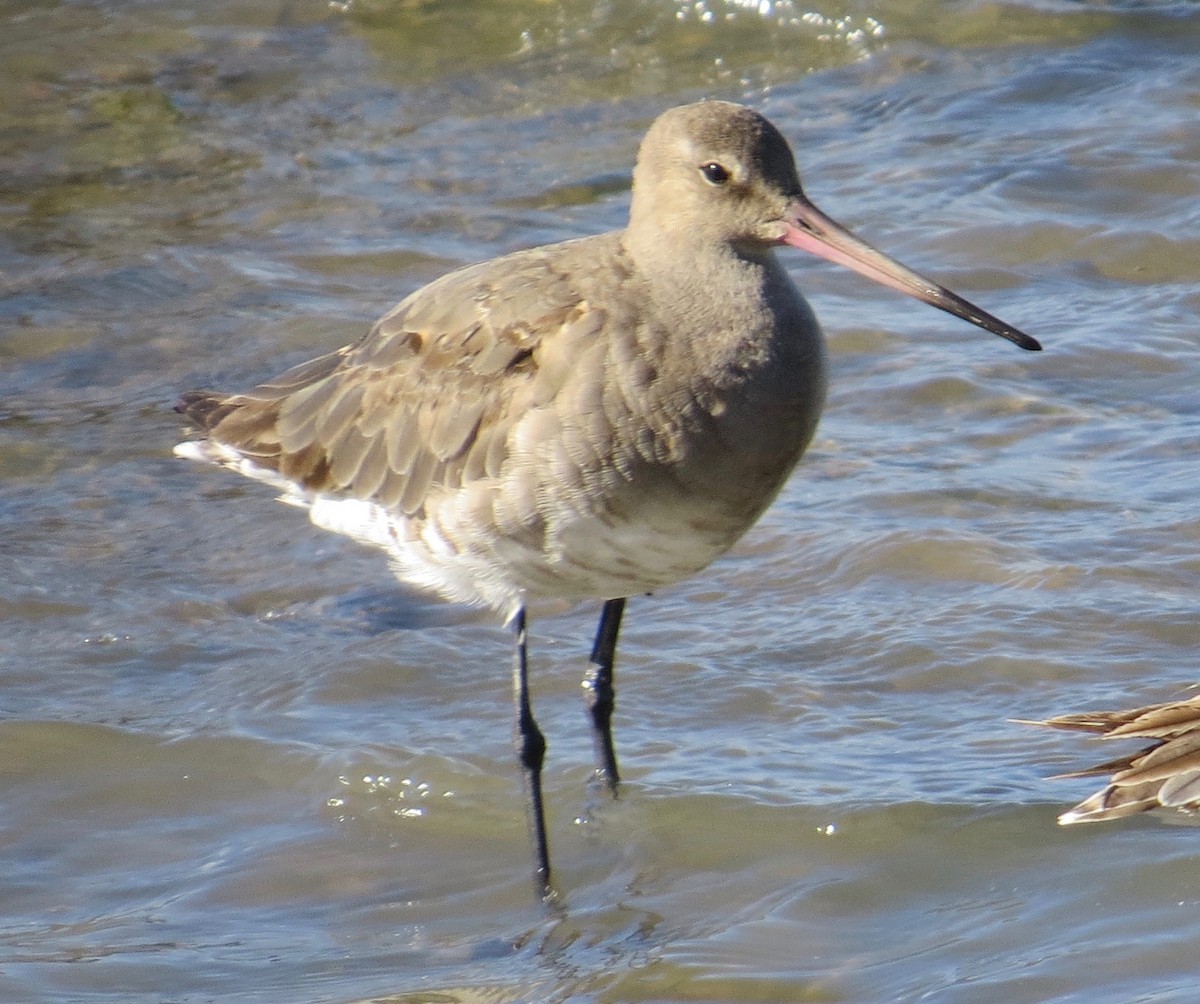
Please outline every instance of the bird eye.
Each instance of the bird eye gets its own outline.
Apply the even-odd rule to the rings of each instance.
[[[700,166],[700,170],[706,181],[714,185],[721,185],[727,182],[730,177],[729,171],[722,165],[716,162],[708,162]]]

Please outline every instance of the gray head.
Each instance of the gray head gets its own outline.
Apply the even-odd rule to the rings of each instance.
[[[789,207],[802,193],[792,152],[784,136],[767,119],[749,107],[722,101],[704,101],[669,109],[655,120],[641,144],[635,169],[631,222],[632,227],[647,226],[670,233],[685,246],[705,240],[763,249],[779,243],[784,231],[780,222]]]
[[[1029,349],[1041,348],[1032,338],[869,246],[815,207],[803,193],[791,150],[783,136],[768,120],[750,108],[724,101],[704,101],[667,110],[654,121],[641,145],[635,171],[627,245],[659,257],[667,253],[680,257],[732,252],[746,258],[760,258],[779,245],[798,247],[847,267]]]

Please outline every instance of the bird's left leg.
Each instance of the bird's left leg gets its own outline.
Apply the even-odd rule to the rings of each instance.
[[[533,715],[528,686],[526,612],[523,605],[512,618],[516,636],[513,670],[513,692],[516,716],[514,735],[514,742],[525,789],[530,829],[534,847],[534,881],[543,900],[553,897],[541,778],[542,767],[547,743]]]

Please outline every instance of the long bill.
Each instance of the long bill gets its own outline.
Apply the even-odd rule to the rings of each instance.
[[[779,242],[804,250],[855,271],[866,277],[954,315],[1010,341],[1025,350],[1038,351],[1042,348],[1038,341],[940,285],[922,276],[873,248],[826,215],[801,195],[792,202],[782,222],[785,229]]]

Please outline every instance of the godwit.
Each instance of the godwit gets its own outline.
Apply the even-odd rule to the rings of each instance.
[[[628,226],[623,230],[528,250],[460,269],[413,293],[378,321],[360,341],[299,366],[245,393],[188,392],[176,407],[208,434],[175,447],[178,455],[225,465],[281,489],[285,500],[307,506],[314,523],[384,549],[399,578],[452,600],[494,607],[515,628],[516,747],[527,795],[538,886],[548,896],[551,876],[540,780],[546,742],[532,714],[527,684],[526,610],[541,601],[605,601],[585,682],[599,775],[614,791],[619,775],[611,735],[614,653],[626,597],[668,585],[703,569],[744,535],[777,494],[814,434],[826,391],[825,347],[816,319],[773,252],[783,244],[813,252],[1029,349],[1041,348],[1034,339],[876,251],[820,212],[804,195],[787,141],[764,116],[734,103],[708,101],[670,109],[653,123],[638,152]]]

